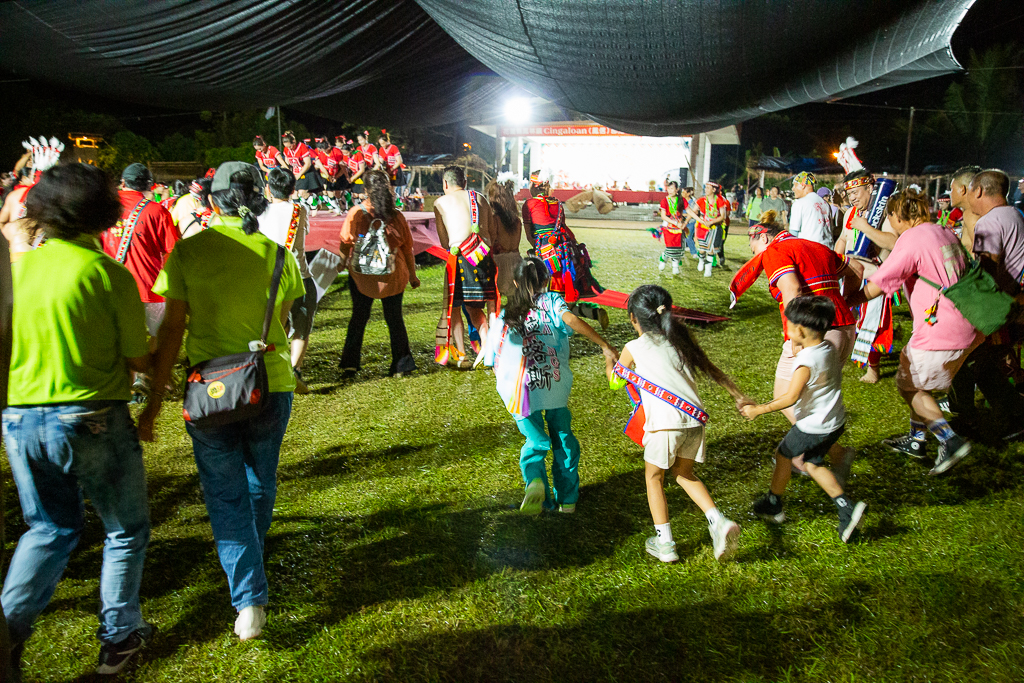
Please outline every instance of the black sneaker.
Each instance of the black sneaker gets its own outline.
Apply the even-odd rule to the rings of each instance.
[[[838,527],[838,531],[841,539],[844,543],[848,543],[853,533],[862,520],[867,506],[865,502],[858,502],[853,506],[852,510],[844,509],[840,509],[840,522]]]
[[[926,450],[926,441],[917,439],[908,434],[904,434],[899,436],[885,439],[881,442],[895,451],[905,454],[918,459],[926,459],[927,455]]]
[[[786,518],[781,499],[782,498],[776,497],[776,503],[772,503],[769,494],[765,494],[753,504],[753,511],[755,515],[765,520],[776,524],[780,524],[784,522]]]
[[[108,643],[103,644],[100,651],[96,673],[104,675],[111,675],[119,673],[136,653],[151,640],[156,631],[156,626],[143,621],[143,625],[134,631],[124,640],[116,644]]]
[[[972,447],[971,443],[958,435],[955,435],[945,443],[940,445],[933,467],[928,474],[933,475],[937,475],[943,473],[952,467],[970,453]]]

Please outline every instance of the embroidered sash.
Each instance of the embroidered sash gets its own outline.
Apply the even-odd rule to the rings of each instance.
[[[640,396],[639,390],[646,391],[696,420],[702,425],[706,425],[710,416],[700,408],[682,398],[644,378],[617,362],[614,368],[614,373],[628,383],[627,391],[634,406],[623,432],[641,447],[646,419]]]
[[[121,232],[121,240],[118,247],[115,258],[120,263],[124,263],[131,243],[136,226],[142,212],[151,201],[144,198],[135,205],[126,220],[117,222]]]
[[[297,202],[293,204],[292,216],[286,237],[285,248],[291,250],[293,244],[297,233],[301,209],[299,204]]]

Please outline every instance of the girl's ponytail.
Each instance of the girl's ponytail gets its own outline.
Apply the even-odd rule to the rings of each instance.
[[[513,290],[508,299],[508,303],[505,309],[504,322],[514,331],[522,337],[526,337],[525,321],[534,306],[536,297],[545,290],[550,279],[550,275],[544,262],[536,257],[528,256],[519,263],[513,277],[515,285]]]
[[[644,333],[665,337],[678,354],[681,368],[692,371],[698,370],[717,382],[724,376],[712,363],[693,337],[688,327],[672,313],[672,298],[668,291],[658,285],[642,285],[631,293],[627,302],[627,310],[635,319]]]

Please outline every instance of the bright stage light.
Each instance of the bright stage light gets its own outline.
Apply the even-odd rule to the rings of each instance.
[[[529,100],[525,98],[514,98],[507,101],[504,108],[504,115],[507,122],[514,124],[521,124],[529,122],[531,115],[531,104]]]

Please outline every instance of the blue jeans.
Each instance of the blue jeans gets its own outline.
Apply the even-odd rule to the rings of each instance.
[[[105,528],[105,536],[100,583],[99,640],[117,644],[143,624],[139,603],[139,591],[150,530],[145,473],[137,431],[124,401],[92,401],[27,407],[12,407],[3,411],[3,435],[24,518],[29,530],[20,538],[4,582],[2,601],[13,644],[28,639],[35,619],[48,604],[80,536],[84,523],[83,493],[90,499]]]
[[[687,223],[688,232],[686,236],[684,245],[692,255],[697,255],[698,252],[695,241],[695,221],[691,220]]]
[[[262,606],[268,604],[268,590],[263,558],[265,538],[271,524],[277,488],[276,478],[281,444],[289,421],[293,396],[292,392],[272,392],[263,411],[256,417],[215,428],[199,429],[186,422],[186,428],[193,441],[194,454],[219,558],[228,580],[233,606],[239,611],[248,606]]]
[[[579,481],[578,466],[581,446],[571,430],[571,413],[567,407],[534,412],[529,417],[516,419],[517,427],[527,440],[521,450],[520,465],[523,479],[526,484],[535,479],[542,479],[545,489],[545,507],[550,509],[558,505],[576,503],[579,496]],[[552,470],[553,487],[549,485],[545,463],[548,450],[553,451]],[[548,427],[545,431],[545,416]]]

